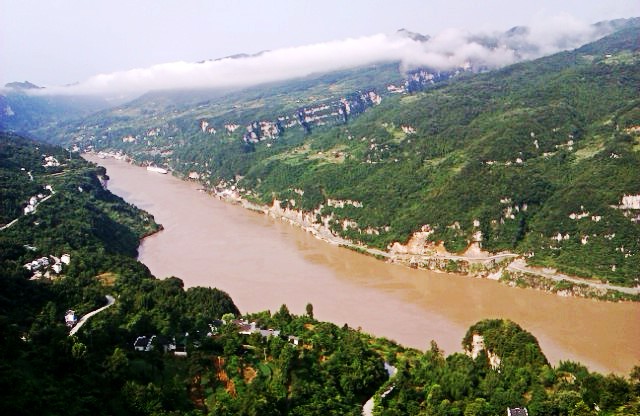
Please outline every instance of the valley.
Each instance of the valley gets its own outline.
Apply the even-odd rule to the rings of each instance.
[[[307,302],[313,303],[316,317],[340,325],[344,323],[422,350],[432,338],[447,352],[458,351],[460,339],[466,327],[482,317],[499,316],[508,317],[534,333],[552,362],[570,359],[587,363],[593,369],[626,373],[640,358],[634,346],[640,341],[640,329],[636,318],[640,313],[640,304],[600,302],[577,298],[567,298],[530,289],[512,288],[489,279],[475,279],[454,274],[412,269],[384,262],[322,241],[297,226],[218,200],[198,190],[197,184],[182,181],[169,175],[158,175],[120,160],[89,158],[105,166],[110,179],[108,186],[110,190],[153,214],[165,230],[144,239],[139,251],[139,258],[157,277],[180,276],[187,286],[214,286],[229,292],[241,310],[275,310],[284,302],[293,311],[303,311]],[[602,354],[602,350],[615,350],[617,354]]]
[[[401,74],[395,64],[378,65],[256,87],[205,100],[186,93],[158,92],[78,121],[62,123],[46,131],[50,139],[80,150],[104,151],[132,158],[137,164],[157,166],[199,183],[205,190],[271,210],[275,215],[289,217],[359,250],[397,259],[414,267],[492,276],[514,285],[531,286],[565,294],[610,300],[636,299],[640,276],[640,227],[637,208],[630,202],[640,195],[640,177],[631,173],[640,163],[637,96],[638,74],[637,20],[629,20],[622,30],[580,48],[486,72],[476,69],[447,73],[423,70]],[[529,269],[508,267],[500,262],[467,260],[466,250],[485,250],[489,257],[511,252],[526,260]],[[548,279],[550,269],[571,279]]]
[[[97,0],[93,2],[6,2],[0,15],[3,42],[0,96],[0,415],[130,415],[139,416],[270,415],[615,416],[640,415],[640,16],[623,0],[606,3],[502,2],[498,8],[470,2],[423,3],[406,0],[364,6],[355,2],[179,2],[148,5]]]

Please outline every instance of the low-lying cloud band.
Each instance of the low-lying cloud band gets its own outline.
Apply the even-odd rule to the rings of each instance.
[[[313,74],[385,62],[400,62],[404,69],[427,67],[437,70],[446,70],[470,64],[490,68],[495,68],[578,46],[606,34],[607,27],[586,24],[568,16],[561,16],[545,19],[527,28],[521,28],[498,34],[474,34],[454,29],[447,30],[426,40],[417,36],[409,36],[403,31],[392,35],[380,34],[268,51],[256,55],[237,58],[226,58],[195,63],[181,61],[93,76],[75,85],[64,87],[51,87],[38,91],[37,94],[135,95],[154,90],[202,88],[226,88],[241,87],[307,76]]]

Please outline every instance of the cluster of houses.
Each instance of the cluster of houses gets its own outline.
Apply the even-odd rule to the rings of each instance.
[[[112,158],[118,160],[127,160],[127,156],[121,151],[98,151],[97,155],[99,159],[103,159]],[[93,150],[93,146],[86,146],[88,147],[84,150],[88,152],[89,152]]]
[[[60,164],[58,160],[53,156],[49,155],[45,155],[44,158],[44,163],[41,165],[44,167],[56,167],[60,166]]]
[[[68,254],[64,254],[58,258],[58,257],[51,255],[38,258],[28,263],[24,264],[24,268],[34,273],[31,279],[37,279],[42,277],[49,278],[51,277],[51,273],[60,274],[63,268],[63,264],[69,265],[71,256]]]
[[[146,352],[152,351],[156,347],[161,348],[164,353],[172,353],[177,356],[187,356],[186,345],[186,341],[189,335],[187,332],[181,341],[176,343],[176,337],[169,337],[153,335],[151,336],[138,336],[134,342],[133,346],[135,351]],[[238,333],[244,335],[260,334],[263,338],[276,337],[280,337],[281,330],[267,329],[260,328],[256,322],[252,322],[242,319],[231,320],[230,323],[236,326]],[[210,331],[206,334],[209,337],[216,335],[220,328],[227,322],[220,320],[215,320],[209,325]],[[302,345],[302,341],[297,337],[291,335],[287,337],[288,342],[296,346]]]
[[[40,193],[35,196],[33,196],[28,200],[27,205],[23,210],[25,215],[35,212],[36,208],[39,203],[44,201],[55,193],[51,185],[46,185],[44,189],[50,191],[50,195],[46,196],[42,193]]]
[[[134,350],[138,351],[147,352],[154,350],[156,346],[162,349],[165,353],[173,352],[172,353],[177,356],[187,356],[186,347],[186,341],[177,342],[175,337],[170,338],[166,337],[153,335],[149,337],[145,336],[138,336],[134,343]],[[188,334],[184,335],[188,337]]]
[[[243,335],[260,334],[263,338],[267,338],[273,336],[280,336],[280,331],[272,329],[263,329],[259,328],[256,322],[249,322],[245,320],[235,320],[231,322],[238,327],[238,333]]]
[[[239,334],[245,335],[260,334],[263,338],[276,337],[281,337],[281,331],[268,328],[269,329],[260,328],[254,320],[254,322],[250,322],[246,320],[234,320],[230,322],[237,327]],[[290,335],[286,337],[289,343],[297,346],[301,344],[301,340],[295,336]],[[218,322],[223,323],[222,320]]]
[[[622,196],[621,205],[611,207],[616,208],[623,210],[623,215],[626,217],[631,219],[631,221],[637,224],[640,223],[640,194],[636,195],[626,195],[626,194]]]

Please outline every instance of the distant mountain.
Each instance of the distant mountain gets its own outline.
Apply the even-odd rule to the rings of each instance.
[[[471,40],[481,45],[491,48],[497,48],[502,47],[514,51],[515,55],[520,59],[529,59],[533,57],[538,57],[541,55],[540,44],[535,38],[532,38],[531,29],[525,26],[515,26],[505,32],[491,35],[472,36]],[[592,34],[593,38],[601,38],[615,31],[630,27],[637,27],[640,23],[640,18],[632,18],[628,19],[619,19],[607,21],[603,21],[590,25],[594,33]],[[576,35],[568,35],[554,40],[556,50],[570,49],[571,45],[575,45],[577,40]]]
[[[407,37],[413,40],[420,42],[427,42],[430,38],[431,37],[427,35],[423,35],[419,33],[410,31],[406,29],[402,28],[397,31],[398,35]]]
[[[5,84],[5,87],[17,90],[26,90],[41,89],[44,87],[40,87],[28,81],[23,81],[25,82],[13,82]]]
[[[12,82],[5,85],[5,89],[0,89],[0,131],[11,131],[28,133],[36,129],[45,127],[53,123],[85,116],[109,106],[103,98],[97,97],[43,94],[45,87],[40,87],[28,81],[23,82]]]
[[[365,67],[315,73],[305,77],[247,88],[172,89],[151,91],[131,101],[130,93],[120,92],[106,100],[87,96],[61,95],[53,96],[44,89],[28,81],[8,83],[0,93],[0,129],[36,134],[52,123],[65,123],[108,108],[126,108],[131,109],[150,104],[142,113],[149,114],[172,109],[192,115],[191,107],[204,105],[212,100],[219,102],[249,99],[252,95],[271,98],[273,89],[279,94],[288,88],[298,91],[296,101],[300,108],[318,103],[322,100],[333,100],[331,106],[348,94],[373,90],[382,96],[388,91],[398,93],[404,91],[413,93],[466,73],[487,72],[510,62],[541,56],[538,42],[532,40],[529,28],[517,26],[505,32],[491,35],[473,35],[460,32],[458,41],[483,46],[483,53],[471,56],[462,62],[455,58],[455,65],[434,66],[412,64],[405,62],[383,62]],[[613,21],[600,22],[592,26],[597,33],[601,35],[636,24],[638,19],[620,19]],[[438,41],[427,35],[414,32],[403,28],[397,31],[397,35],[423,44],[426,51]],[[240,53],[221,58],[205,60],[199,63],[229,60],[240,61],[258,57],[270,51],[261,51],[253,54]],[[577,38],[563,39],[555,48],[566,48],[576,44]],[[439,65],[454,55],[456,51],[443,52],[436,45],[437,54],[442,54]],[[336,82],[333,86],[324,82],[332,79]],[[500,52],[492,58],[484,55],[491,55],[496,51]],[[276,104],[274,109],[271,114],[278,113]],[[173,113],[171,119],[178,114]],[[129,103],[121,106],[124,101]]]

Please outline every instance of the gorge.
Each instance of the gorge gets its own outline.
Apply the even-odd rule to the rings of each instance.
[[[214,286],[228,292],[242,311],[275,310],[285,302],[293,312],[301,313],[308,302],[312,303],[318,319],[351,326],[376,335],[393,339],[408,346],[425,349],[432,338],[448,353],[460,350],[459,341],[469,325],[481,319],[499,316],[513,320],[535,335],[552,363],[567,360],[581,361],[593,370],[626,374],[640,358],[636,347],[640,341],[640,306],[636,303],[613,303],[574,298],[566,298],[530,289],[511,288],[491,280],[475,279],[452,274],[423,271],[390,264],[320,241],[296,227],[218,200],[197,190],[197,186],[168,175],[158,175],[122,161],[85,156],[90,160],[105,166],[110,179],[108,185],[111,191],[153,214],[165,230],[145,239],[139,249],[139,258],[158,277],[177,276],[184,280],[186,286]],[[602,351],[617,351],[613,355]]]

